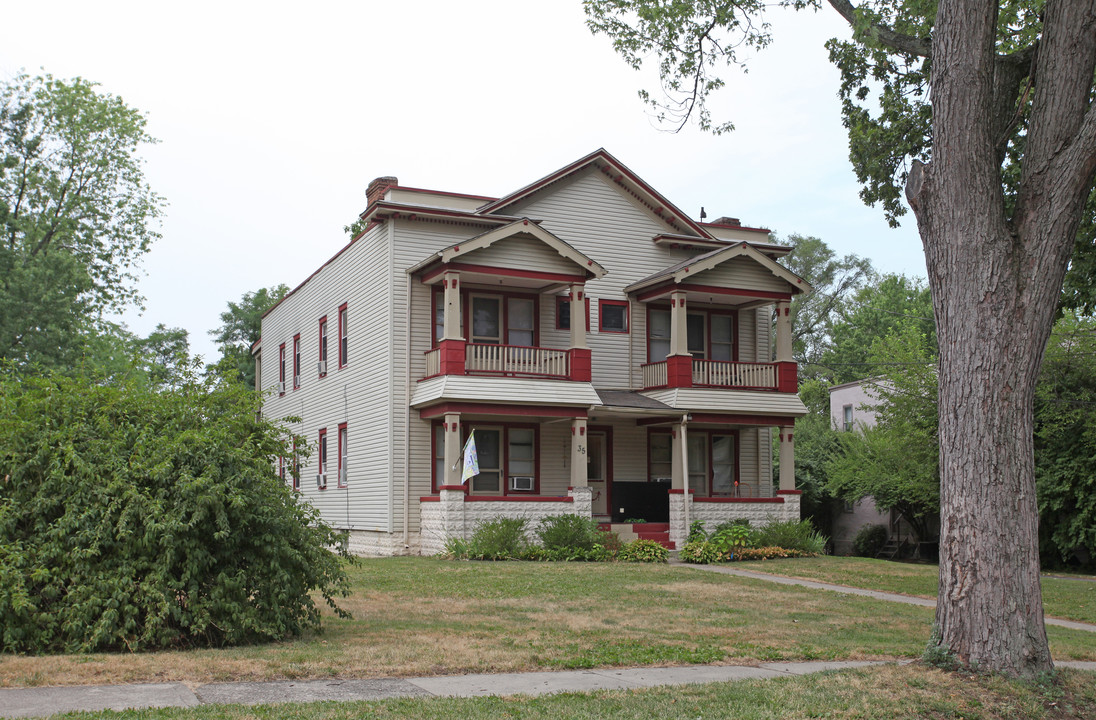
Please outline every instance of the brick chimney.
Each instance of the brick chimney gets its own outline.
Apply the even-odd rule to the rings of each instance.
[[[398,187],[398,178],[391,176],[383,176],[375,179],[369,183],[366,193],[367,197],[367,206],[371,206],[377,201],[383,199],[387,191],[391,187]]]
[[[722,225],[738,227],[742,224],[738,218],[724,216],[714,220],[712,224],[718,225]]]

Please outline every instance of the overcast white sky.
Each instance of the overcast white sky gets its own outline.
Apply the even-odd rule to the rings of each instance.
[[[84,76],[148,114],[150,132],[162,142],[146,150],[148,180],[169,202],[161,239],[144,260],[147,311],[125,316],[132,330],[145,335],[159,322],[189,329],[192,349],[212,360],[217,354],[206,332],[219,325],[219,313],[246,291],[282,283],[294,287],[347,241],[342,229],[364,209],[366,184],[376,176],[395,174],[404,185],[496,196],[518,188],[602,146],[694,218],[705,206],[710,220],[725,214],[783,235],[818,235],[839,253],[867,256],[882,271],[924,276],[924,258],[912,216],[899,231],[888,228],[880,211],[861,204],[839,116],[837,71],[827,61],[824,40],[847,32],[836,12],[771,13],[776,42],[751,61],[749,74],[728,70],[716,112],[735,122],[737,131],[717,138],[689,128],[678,134],[661,132],[651,122],[635,90],[653,86],[651,72],[635,73],[614,54],[607,38],[589,34],[579,0],[382,2],[60,2],[6,3],[0,37],[0,78],[44,70],[58,77]]]

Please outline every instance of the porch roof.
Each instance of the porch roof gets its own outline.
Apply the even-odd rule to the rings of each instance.
[[[760,416],[789,417],[800,417],[809,413],[797,394],[793,393],[761,391],[723,390],[688,388],[669,388],[669,389],[646,391],[644,395],[668,406],[677,412],[700,412],[746,414]]]
[[[624,288],[625,293],[630,294],[653,288],[663,283],[667,283],[667,292],[672,286],[685,283],[699,275],[737,257],[747,257],[787,284],[790,294],[806,294],[814,289],[803,279],[745,241],[741,241],[732,245],[714,249],[661,270]]]
[[[585,278],[602,278],[607,272],[604,267],[552,233],[542,228],[534,221],[528,218],[520,218],[501,227],[494,228],[471,238],[453,244],[428,256],[407,270],[410,275],[433,270],[455,263],[471,253],[489,248],[496,243],[510,238],[519,237],[533,238],[546,246],[570,263],[579,276]],[[513,268],[514,272],[528,274],[528,268]]]

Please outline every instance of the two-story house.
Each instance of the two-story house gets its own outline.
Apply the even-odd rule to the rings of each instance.
[[[769,232],[723,217],[713,223],[695,222],[605,150],[598,150],[502,198],[402,187],[394,177],[377,178],[368,188],[363,231],[266,314],[255,350],[266,416],[301,418],[290,426],[316,447],[298,479],[300,492],[332,525],[349,530],[351,550],[365,554],[435,553],[452,537],[467,537],[478,521],[500,516],[542,517],[572,512],[619,524],[636,520],[662,524],[673,542],[682,543],[693,519],[713,524],[733,517],[799,519],[799,496],[794,487],[792,426],[806,410],[797,395],[797,368],[792,359],[789,301],[811,288],[778,262],[790,249],[769,242]],[[480,474],[461,484],[461,448],[474,429]],[[780,443],[780,478],[776,488],[772,479],[772,442]]]

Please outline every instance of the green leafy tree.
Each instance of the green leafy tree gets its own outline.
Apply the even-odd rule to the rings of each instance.
[[[1063,282],[1094,188],[1096,169],[1096,107],[1093,102],[1096,73],[1096,9],[1091,0],[1057,0],[1040,5],[1006,0],[870,0],[855,6],[848,0],[827,0],[854,30],[851,42],[829,42],[831,58],[841,72],[842,117],[849,132],[850,157],[866,202],[880,205],[893,223],[905,212],[902,195],[914,213],[925,250],[939,343],[941,478],[944,502],[935,646],[969,667],[1035,677],[1053,668],[1042,620],[1032,427],[1036,378],[1059,304]],[[590,29],[610,35],[615,47],[633,67],[657,55],[662,83],[682,123],[694,114],[701,127],[715,129],[704,100],[722,85],[715,67],[738,64],[741,48],[763,48],[771,39],[760,1],[584,0]],[[787,0],[785,6],[818,8],[819,0]]]
[[[140,301],[135,288],[136,263],[159,235],[154,228],[165,204],[146,184],[138,151],[155,140],[146,133],[144,116],[113,95],[97,93],[95,84],[81,79],[59,80],[48,75],[40,77],[21,76],[0,86],[0,358],[55,367],[72,366],[84,352],[82,339],[96,332],[103,316]]]
[[[783,264],[812,285],[814,292],[794,297],[792,304],[793,352],[799,363],[817,362],[829,346],[834,321],[858,292],[870,286],[877,277],[870,260],[852,254],[840,257],[821,239],[811,236],[792,235],[781,243],[795,247],[783,260]]]
[[[940,498],[937,396],[937,370],[934,353],[929,353],[919,320],[913,319],[900,322],[890,335],[875,340],[869,358],[880,365],[868,392],[877,400],[869,405],[876,414],[876,425],[838,434],[839,446],[826,463],[827,491],[851,503],[869,496],[881,510],[896,510],[909,522],[920,539],[928,539],[931,535],[928,522],[939,513]]]
[[[1096,567],[1096,412],[1096,319],[1067,314],[1056,325],[1049,342],[1036,394],[1035,409],[1035,461],[1040,517],[1041,548],[1044,561],[1052,565],[1077,561]]]
[[[818,361],[832,371],[833,383],[850,382],[878,372],[871,367],[871,347],[878,338],[885,338],[901,325],[911,323],[924,341],[923,354],[935,357],[937,344],[930,292],[922,281],[902,275],[888,274],[881,277],[875,284],[859,288],[851,299],[840,307],[840,316],[832,321],[830,345]]]
[[[801,510],[803,517],[810,520],[822,535],[832,537],[832,517],[839,503],[828,487],[828,464],[834,453],[838,451],[840,440],[830,421],[828,381],[811,377],[800,384],[800,395],[808,411],[806,415],[796,419],[794,428],[796,488],[802,491]],[[779,470],[778,453],[774,453],[774,478]]]
[[[135,349],[148,384],[154,388],[178,388],[185,385],[193,368],[193,362],[190,357],[188,331],[182,328],[168,328],[160,322],[149,336],[134,340]]]
[[[340,546],[340,538],[307,503],[301,503],[277,472],[279,456],[292,469],[295,445],[282,427],[260,416],[260,396],[232,382],[184,380],[173,392],[157,392],[133,382],[102,383],[81,376],[20,375],[8,361],[0,370],[0,651],[34,653],[214,646],[280,639],[319,626],[320,615],[310,592],[316,591],[338,612],[334,598],[347,592],[347,580],[339,557],[327,548]]]
[[[290,291],[284,283],[276,286],[245,293],[239,302],[229,302],[227,311],[221,313],[222,326],[208,332],[220,346],[221,357],[214,365],[225,375],[236,379],[244,385],[253,388],[255,381],[255,360],[250,348],[260,339],[262,316]]]

